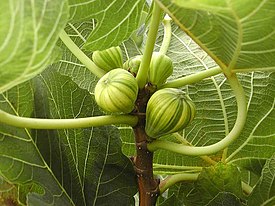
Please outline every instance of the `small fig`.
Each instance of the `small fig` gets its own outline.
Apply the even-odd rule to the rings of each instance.
[[[122,52],[119,46],[115,47],[112,47],[105,50],[93,52],[92,57],[92,59],[97,66],[107,72],[113,69],[118,68],[122,68],[123,64],[123,61]]]
[[[121,68],[117,68],[119,69],[114,69],[105,74],[98,82],[96,86],[94,91],[95,99],[98,105],[104,110],[108,112],[117,112],[130,113],[134,108],[138,93],[138,86],[137,81],[134,76],[127,71]]]
[[[171,75],[173,71],[173,67],[172,60],[167,56],[166,55],[159,52],[154,52],[152,56],[148,76],[148,80],[149,82],[157,87],[161,86],[162,84],[166,82],[167,78]]]
[[[145,130],[147,135],[152,138],[157,138],[161,136],[179,131],[185,128],[193,119],[195,115],[196,111],[194,103],[190,99],[186,97],[183,91],[179,89],[170,88],[166,88],[156,91],[151,97],[148,102],[146,110],[146,121]]]
[[[123,64],[123,68],[127,70],[133,74],[135,77],[137,73],[140,65],[141,64],[142,56],[143,55],[138,55],[136,56],[135,56],[129,59]]]

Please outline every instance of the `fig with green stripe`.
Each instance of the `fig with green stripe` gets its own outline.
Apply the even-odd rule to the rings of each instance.
[[[170,88],[166,88],[156,91],[151,97],[148,102],[146,110],[146,121],[145,130],[147,135],[151,138],[158,138],[165,135],[180,131],[186,127],[194,118],[196,111],[194,103],[187,97],[183,91],[179,89]]]
[[[123,66],[123,61],[122,52],[119,46],[115,47],[112,47],[105,50],[93,52],[92,57],[93,62],[100,68],[107,72],[113,69],[120,68],[124,67]]]
[[[134,108],[138,93],[138,86],[137,81],[133,75],[127,71],[121,68],[117,68],[119,69],[114,69],[105,74],[98,82],[96,86],[94,91],[95,99],[97,103],[103,110],[107,112],[121,113],[130,113]]]
[[[165,83],[167,79],[173,72],[173,64],[171,59],[166,55],[159,52],[154,52],[152,56],[152,57],[149,69],[148,78],[149,83],[150,83],[158,88],[160,86],[164,83]]]

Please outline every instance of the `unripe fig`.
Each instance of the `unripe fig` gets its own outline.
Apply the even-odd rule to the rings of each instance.
[[[115,47],[112,47],[105,50],[99,51],[95,51],[92,55],[92,59],[97,66],[102,69],[108,72],[109,71],[116,68],[122,68],[123,64],[123,61],[122,52],[119,46]]]
[[[179,131],[185,128],[193,119],[195,115],[196,111],[194,103],[190,99],[185,96],[184,92],[179,89],[170,88],[166,88],[156,91],[151,97],[148,102],[146,112],[146,121],[145,130],[147,135],[152,138],[157,138],[161,136]]]
[[[165,83],[167,78],[171,75],[173,71],[173,67],[172,60],[167,56],[166,55],[159,52],[154,52],[152,56],[148,76],[148,82],[158,87]]]
[[[127,71],[121,68],[117,68],[119,69],[114,69],[105,74],[98,82],[96,86],[94,91],[95,99],[98,105],[104,110],[108,112],[117,112],[130,113],[134,108],[138,93],[138,85],[136,79]]]
[[[141,64],[142,56],[143,55],[138,55],[136,56],[135,56],[129,59],[123,64],[123,68],[127,70],[133,74],[135,77],[137,73],[140,65]]]

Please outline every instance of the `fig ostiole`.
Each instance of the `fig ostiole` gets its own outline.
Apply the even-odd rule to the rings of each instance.
[[[105,50],[93,52],[92,57],[93,62],[100,68],[107,72],[113,69],[118,68],[122,68],[123,64],[123,59],[122,52],[119,46],[115,47],[112,47]]]
[[[123,64],[123,68],[127,70],[133,74],[135,77],[137,73],[141,63],[142,57],[142,55],[138,55],[136,56],[135,56],[129,59]]]
[[[109,112],[115,112],[130,113],[134,108],[138,93],[138,85],[137,81],[133,75],[127,71],[121,68],[117,68],[119,69],[114,69],[105,74],[98,82],[96,86],[94,91],[95,99],[97,103],[104,111]]]
[[[152,139],[156,138],[179,131],[185,128],[194,118],[196,111],[194,103],[187,97],[183,91],[179,89],[170,88],[167,88],[156,91],[150,98],[147,105],[146,112],[146,121],[145,130],[147,135]]]

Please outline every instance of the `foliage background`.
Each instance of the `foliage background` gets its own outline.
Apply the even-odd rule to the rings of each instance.
[[[248,109],[248,118],[242,134],[228,149],[227,166],[218,163],[214,168],[198,157],[183,156],[165,151],[156,151],[154,159],[154,172],[158,175],[198,172],[200,167],[204,167],[197,181],[178,184],[169,189],[159,200],[159,205],[168,205],[172,202],[177,205],[242,205],[273,205],[275,200],[274,173],[275,132],[274,91],[275,45],[274,8],[275,0],[257,1],[198,1],[160,1],[156,1],[174,20],[171,45],[167,54],[174,62],[174,72],[168,81],[219,66],[226,72],[230,71],[237,72],[246,93]],[[74,118],[103,115],[93,99],[93,89],[98,79],[58,40],[58,33],[64,28],[76,44],[90,57],[94,50],[107,48],[121,43],[125,60],[132,56],[143,52],[147,29],[147,21],[139,23],[141,11],[151,12],[145,1],[128,1],[124,0],[87,2],[83,0],[60,1],[56,3],[39,0],[34,3],[28,0],[24,7],[16,1],[4,1],[0,8],[0,12],[4,18],[0,18],[0,46],[0,109],[18,116],[48,118]],[[134,196],[137,191],[133,168],[127,156],[134,155],[134,142],[131,128],[121,125],[95,128],[56,130],[40,130],[20,129],[0,124],[0,173],[2,177],[0,191],[2,198],[18,184],[19,196],[13,194],[11,199],[17,199],[21,204],[38,205],[107,205],[115,202],[119,205],[135,205]],[[180,134],[195,146],[209,145],[222,139],[231,130],[236,118],[236,102],[224,75],[221,74],[182,88],[196,104],[198,114],[192,124]],[[246,197],[241,191],[241,180],[255,187],[250,195]],[[159,49],[163,36],[163,29],[161,25],[154,50]],[[210,157],[219,162],[222,153],[217,153]],[[168,136],[169,140],[179,142],[174,136]],[[137,29],[136,37],[130,34]],[[229,201],[222,203],[221,198]]]

